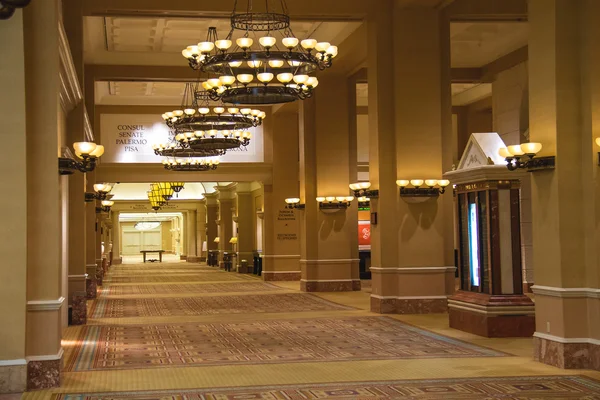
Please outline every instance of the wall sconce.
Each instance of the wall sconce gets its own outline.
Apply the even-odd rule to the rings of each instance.
[[[600,137],[599,137],[595,139],[596,144],[600,147]],[[600,167],[600,150],[598,153],[598,164]]]
[[[101,207],[96,207],[96,211],[97,213],[104,212],[110,212],[111,208],[114,204],[114,201],[110,200],[105,200],[101,201]]]
[[[104,146],[96,144],[92,142],[77,142],[72,145],[76,155],[81,161],[76,160],[68,149],[66,152],[67,157],[59,157],[59,175],[68,175],[73,174],[76,170],[84,173],[93,171],[95,168],[97,159],[103,155],[104,151]]]
[[[293,209],[303,209],[305,208],[305,204],[301,204],[299,198],[286,198],[285,200],[286,204],[286,208]]]
[[[231,237],[229,243],[232,244],[237,244],[238,242],[238,237]]]
[[[220,238],[219,237],[215,237],[213,242],[216,243],[220,243]]]
[[[112,189],[112,185],[108,184],[94,184],[93,186],[95,193],[85,192],[85,202],[91,202],[95,200],[107,200],[107,195]]]
[[[357,197],[359,210],[362,209],[370,209],[370,198],[368,197],[363,196],[363,197]]]
[[[359,197],[378,198],[378,190],[369,190],[371,183],[369,182],[360,182],[354,183],[349,185],[350,189],[354,192],[354,196],[358,198]]]
[[[336,212],[340,210],[344,210],[348,208],[351,203],[355,198],[352,196],[328,196],[326,197],[317,197],[316,199],[319,204],[319,209],[325,212]]]
[[[536,170],[551,169],[555,169],[555,156],[537,157],[536,159],[535,156],[542,148],[542,144],[538,143],[524,143],[520,145],[512,145],[505,148],[500,148],[498,152],[500,156],[505,158],[508,170],[513,171],[520,169],[526,169],[531,172]]]
[[[450,184],[449,180],[442,179],[442,180],[429,179],[425,180],[421,179],[414,179],[410,180],[397,180],[396,183],[400,188],[400,197],[419,197],[425,200],[429,198],[437,197],[441,194],[445,194],[445,188]],[[422,187],[424,183],[426,187]],[[410,185],[413,187],[408,187]]]

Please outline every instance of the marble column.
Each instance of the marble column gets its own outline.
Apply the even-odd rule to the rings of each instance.
[[[303,101],[300,105],[300,201],[305,204],[305,210],[300,212],[301,286],[302,291],[343,291],[360,290],[358,244],[357,202],[353,201],[349,208],[330,213],[320,210],[316,200],[316,196],[349,196],[348,184],[357,177],[350,175],[351,168],[355,168],[356,160],[350,160],[349,99],[347,77],[329,74],[320,79],[319,89],[311,99]]]
[[[112,225],[113,232],[112,237],[112,247],[113,257],[112,264],[122,264],[121,249],[120,241],[121,233],[121,229],[119,220],[119,216],[120,212],[118,211],[111,211]]]
[[[97,221],[96,206],[95,202],[89,202],[86,207],[85,228],[85,236],[86,260],[85,264],[86,270],[86,291],[88,299],[94,299],[97,295],[97,279],[96,277],[99,255],[97,256],[96,250],[97,235],[100,235],[96,231]],[[86,184],[86,191],[93,192],[93,185],[95,182],[95,171],[86,174],[87,181]]]
[[[204,250],[203,245],[207,241],[206,222],[206,212],[207,214],[206,200],[201,200],[198,204],[196,214],[196,238],[197,240],[196,245],[197,249],[197,253],[199,257],[199,262],[206,262],[207,256],[207,251]]]
[[[232,209],[234,205],[234,201],[233,196],[234,192],[234,188],[228,187],[219,187],[218,191],[219,229],[219,237],[220,239],[218,248],[220,252],[220,261],[223,262],[223,253],[226,252],[231,253],[233,249],[232,245],[229,243],[230,239],[234,236],[233,231]]]
[[[600,134],[600,3],[592,0],[530,0],[529,74],[530,141],[543,143],[540,156],[556,155],[556,169],[533,172],[531,198],[535,283],[532,289],[535,294],[536,330],[534,337],[534,360],[563,368],[600,369],[600,250],[600,191],[597,147],[593,142]]]
[[[196,263],[200,261],[197,251],[197,214],[196,210],[189,210],[186,212],[185,227],[186,231],[187,251],[187,262],[192,262]]]
[[[219,250],[219,245],[214,241],[218,236],[219,227],[218,223],[219,215],[219,206],[217,200],[218,194],[215,192],[211,193],[205,193],[206,205],[206,236],[207,246],[208,252],[212,251]],[[207,256],[208,259],[208,253]]]
[[[298,155],[298,134],[299,122],[298,109],[296,105],[286,105],[270,116],[274,132],[285,132],[286,135],[273,135],[273,185],[264,185],[264,192],[265,203],[264,212],[264,240],[263,267],[262,276],[265,281],[291,281],[300,279],[300,259],[299,220],[302,210],[292,210],[286,208],[285,198],[299,197],[299,164],[295,161]]]
[[[59,191],[59,176],[57,172],[57,156],[60,150],[59,115],[60,72],[59,37],[59,2],[54,0],[40,2],[33,2],[23,10],[25,55],[26,99],[27,110],[35,110],[27,119],[26,129],[27,137],[26,177],[27,187],[26,203],[27,207],[27,223],[27,314],[25,339],[27,367],[27,389],[32,390],[60,386],[63,351],[61,345],[61,308],[67,306],[62,296],[61,257],[61,225]],[[11,307],[15,306],[14,300],[10,300]]]
[[[0,347],[0,393],[21,392],[26,391],[27,372],[26,357],[27,249],[27,219],[28,203],[23,200],[27,198],[26,127],[25,74],[22,11],[17,10],[12,18],[2,21],[0,25],[0,46],[2,53],[0,60],[0,88],[0,117],[3,121],[0,131],[3,146],[0,146],[0,159],[3,170],[11,167],[11,173],[0,173],[0,184],[4,187],[10,188],[10,195],[3,197],[1,201],[4,209],[11,210],[3,215],[3,222],[0,226],[0,252],[6,265],[0,269],[0,313],[2,320],[0,327],[0,336],[2,340]]]
[[[256,218],[256,212],[253,207],[253,201],[250,183],[238,183],[236,186],[236,207],[238,232],[233,234],[238,237],[237,249],[237,265],[240,267],[245,260],[245,265],[251,266],[253,261],[254,247],[256,232],[254,228],[254,218]],[[238,267],[238,271],[245,273],[250,272],[249,270],[240,271]]]

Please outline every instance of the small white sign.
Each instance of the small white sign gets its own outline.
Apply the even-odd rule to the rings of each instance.
[[[105,152],[102,158],[102,162],[107,163],[162,163],[163,158],[154,154],[153,144],[168,143],[174,132],[168,128],[160,115],[142,114],[102,114],[100,120],[101,143],[105,148]],[[261,126],[250,129],[253,137],[248,146],[233,150],[228,150],[226,154],[218,159],[224,163],[241,163],[264,162],[263,135],[263,130]]]

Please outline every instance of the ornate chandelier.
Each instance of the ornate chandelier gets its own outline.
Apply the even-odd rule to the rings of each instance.
[[[219,164],[219,160],[215,158],[198,160],[194,159],[184,158],[185,159],[167,160],[163,160],[163,165],[165,169],[175,171],[202,171],[215,170]]]
[[[291,102],[311,97],[314,89],[318,84],[318,79],[313,76],[315,72],[331,67],[333,58],[338,54],[338,48],[327,42],[320,42],[311,38],[301,40],[295,37],[290,27],[290,21],[285,0],[280,0],[281,10],[277,13],[269,9],[269,0],[265,0],[266,12],[261,13],[253,12],[253,0],[248,0],[247,12],[238,12],[236,0],[231,18],[231,30],[225,39],[218,40],[216,28],[209,28],[206,40],[195,45],[189,46],[181,52],[191,68],[216,75],[218,78],[209,79],[201,84],[208,93],[211,99],[233,104],[270,104]],[[242,31],[243,35],[235,40],[235,47],[233,41],[233,36],[235,31]]]

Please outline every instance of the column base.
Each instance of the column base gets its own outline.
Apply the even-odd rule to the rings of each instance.
[[[262,276],[264,281],[299,281],[301,278],[301,271],[266,271],[262,270]]]
[[[96,299],[97,295],[97,287],[96,280],[93,278],[89,278],[89,276],[86,280],[86,289],[87,299]]]
[[[21,393],[26,390],[27,382],[27,366],[25,360],[14,360],[12,365],[4,365],[0,366],[0,394],[17,393]]]
[[[200,263],[202,261],[200,256],[186,256],[186,261],[190,263]]]
[[[535,331],[535,310],[533,302],[526,295],[491,295],[459,291],[448,299],[449,313],[449,327],[461,330],[481,336],[488,337],[531,337]]]
[[[309,281],[305,280],[301,280],[301,290],[307,292],[333,292],[352,291],[356,291],[360,290],[360,280],[331,280],[323,281],[313,280]]]
[[[33,390],[46,389],[59,387],[61,382],[62,366],[62,349],[61,354],[59,359],[49,360],[32,360],[27,362],[27,391]]]
[[[87,303],[86,305],[87,297],[87,293],[82,291],[78,292],[74,292],[72,299],[71,312],[71,325],[85,325],[87,322]]]
[[[205,262],[207,261],[207,257],[203,256],[202,256],[200,257],[199,258],[200,262]]]
[[[122,257],[116,257],[118,258],[113,258],[112,263],[112,265],[122,264]]]
[[[589,369],[600,370],[600,344],[595,343],[577,342],[565,343],[553,340],[547,337],[539,337],[541,336],[550,336],[536,332],[534,338],[534,360],[549,365],[565,369]],[[565,340],[561,338],[556,337],[556,339]]]
[[[102,262],[102,265],[103,275],[107,273],[110,265],[108,259],[106,258],[104,258]]]
[[[180,255],[180,260],[187,260],[187,257],[189,256],[185,255]]]
[[[396,297],[388,298],[371,295],[371,311],[382,314],[421,314],[444,313],[448,311],[447,299],[444,295],[440,298],[431,299],[423,298],[408,298]]]

